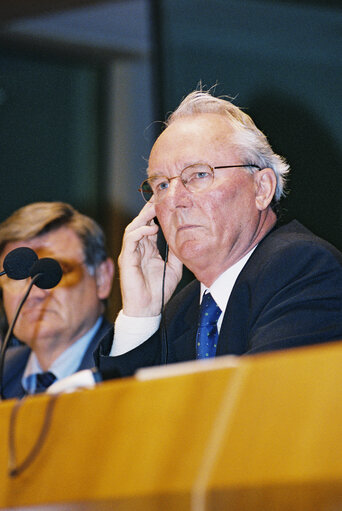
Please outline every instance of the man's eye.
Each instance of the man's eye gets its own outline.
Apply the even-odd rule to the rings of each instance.
[[[166,180],[162,181],[161,181],[156,184],[156,187],[157,191],[162,191],[168,188],[169,184],[170,183]]]
[[[74,270],[74,265],[73,265],[66,263],[60,263],[60,265],[62,269],[63,275],[66,275],[70,273]]]
[[[197,180],[201,180],[209,177],[210,176],[209,172],[203,171],[200,171],[193,173],[188,180],[189,181]]]

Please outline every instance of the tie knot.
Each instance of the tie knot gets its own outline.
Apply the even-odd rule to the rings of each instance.
[[[44,392],[56,379],[56,377],[52,372],[48,371],[47,372],[39,373],[36,376],[36,393]]]
[[[217,321],[221,313],[221,309],[218,306],[210,293],[205,293],[202,300],[200,310],[200,325],[216,324]]]

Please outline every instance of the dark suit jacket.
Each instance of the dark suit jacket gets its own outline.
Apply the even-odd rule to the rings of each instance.
[[[342,254],[334,247],[327,242],[317,237],[295,220],[288,225],[274,229],[260,242],[237,279],[228,302],[220,332],[217,350],[217,356],[229,354],[239,355],[250,354],[342,339]],[[199,299],[200,285],[197,280],[187,286],[168,303],[165,310],[165,320],[167,331],[168,356],[166,360],[170,363],[195,359],[195,340],[199,308]],[[108,357],[112,339],[112,333],[104,338],[95,356],[101,371],[110,375],[118,371],[123,375],[132,375],[137,368],[161,364],[163,347],[161,328],[157,333],[141,345],[128,353],[117,357]]]
[[[6,354],[4,368],[3,388],[5,398],[19,398],[23,397],[25,393],[21,383],[21,381],[31,350],[26,344],[21,346],[15,347],[9,349]],[[86,369],[94,367],[94,362],[93,353],[102,337],[113,327],[107,320],[103,319],[100,327],[90,343],[79,365],[78,370]]]

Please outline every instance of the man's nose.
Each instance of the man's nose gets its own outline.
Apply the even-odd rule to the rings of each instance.
[[[180,176],[176,176],[172,178],[171,177],[169,185],[168,195],[167,199],[171,201],[174,206],[188,206],[190,198],[190,193],[185,186]]]
[[[37,298],[43,299],[50,294],[51,290],[52,289],[44,289],[40,288],[34,284],[31,289],[29,296]]]

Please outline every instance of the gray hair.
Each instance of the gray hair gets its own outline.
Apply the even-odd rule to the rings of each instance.
[[[7,243],[12,242],[29,240],[64,226],[72,229],[79,238],[82,244],[85,258],[85,263],[90,274],[94,274],[96,268],[108,258],[105,243],[105,236],[103,231],[99,225],[91,218],[80,213],[69,204],[61,202],[37,202],[25,206],[17,210],[0,225],[0,254],[2,253]]]
[[[237,151],[243,163],[248,163],[259,166],[261,168],[270,168],[274,171],[277,181],[276,190],[274,195],[273,202],[278,202],[285,193],[286,176],[290,169],[284,158],[274,153],[265,135],[256,126],[251,117],[228,100],[212,96],[208,91],[196,90],[187,95],[178,107],[168,118],[165,124],[168,126],[177,120],[186,117],[206,113],[214,113],[224,116],[235,133],[233,144]],[[253,173],[256,171],[254,167],[249,167],[249,171]]]

